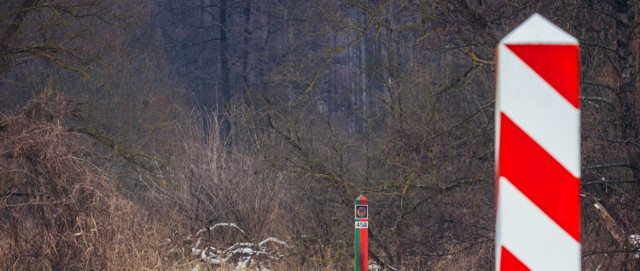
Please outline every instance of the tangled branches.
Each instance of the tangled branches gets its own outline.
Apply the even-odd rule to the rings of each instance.
[[[79,269],[89,266],[98,269],[118,269],[125,266],[128,259],[135,257],[150,265],[154,265],[157,258],[141,252],[144,242],[137,242],[146,236],[154,234],[152,229],[144,225],[145,213],[118,194],[112,177],[96,163],[90,139],[85,135],[71,131],[71,101],[65,97],[46,91],[32,101],[17,116],[3,117],[0,137],[0,269],[50,270]]]

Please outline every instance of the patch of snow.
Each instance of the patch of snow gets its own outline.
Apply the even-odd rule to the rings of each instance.
[[[273,237],[269,237],[259,243],[259,246],[263,247],[266,243],[271,242],[273,242],[281,245],[285,247],[289,247],[288,246],[285,242]]]
[[[250,248],[238,248],[230,252],[233,254],[243,254],[252,255],[254,254],[254,250]]]
[[[375,271],[381,271],[383,270],[382,266],[379,265],[375,263],[373,263],[368,265],[368,270]]]
[[[289,247],[286,242],[273,237],[269,237],[257,244],[248,242],[239,242],[227,247],[215,246],[207,246],[208,239],[200,236],[196,241],[195,245],[191,249],[192,255],[208,263],[216,265],[235,262],[236,266],[235,270],[248,270],[253,265],[257,265],[258,270],[270,270],[262,264],[269,264],[270,260],[275,260],[284,257],[283,255],[276,255],[277,251],[271,249],[266,246],[267,243],[273,243],[285,247]],[[196,237],[205,232],[210,232],[219,227],[228,227],[236,229],[246,235],[245,231],[240,228],[234,223],[218,223],[208,227],[198,230],[195,235]],[[262,257],[254,258],[260,255],[266,255],[266,258]],[[189,240],[192,240],[190,235]]]
[[[249,262],[250,264],[251,257],[245,257],[237,263],[235,270],[237,271],[241,271],[246,270],[249,266]]]
[[[212,231],[216,228],[221,227],[229,227],[234,228],[246,235],[245,231],[238,227],[237,224],[233,223],[218,223],[206,228],[201,229],[196,233],[196,237],[197,236],[206,231]]]
[[[640,259],[640,235],[638,234],[631,234],[629,237],[629,241],[637,250],[637,251],[634,256],[635,259]]]
[[[637,248],[640,247],[640,235],[638,234],[631,234],[629,237],[629,241],[633,246]]]

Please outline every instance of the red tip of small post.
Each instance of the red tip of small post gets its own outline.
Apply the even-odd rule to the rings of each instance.
[[[356,199],[356,204],[363,205],[368,205],[368,199],[363,195],[359,195]]]

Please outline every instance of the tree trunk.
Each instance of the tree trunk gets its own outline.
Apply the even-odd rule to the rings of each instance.
[[[219,10],[219,19],[220,27],[219,25],[220,52],[220,74],[221,82],[220,86],[221,94],[220,100],[218,104],[218,120],[220,124],[220,135],[221,139],[227,139],[230,132],[230,125],[228,113],[228,109],[231,99],[230,72],[228,52],[229,44],[227,33],[228,29],[227,22],[227,0],[221,0]]]
[[[622,135],[632,171],[634,180],[640,184],[640,136],[639,138],[640,120],[638,117],[637,102],[636,79],[638,75],[636,58],[632,46],[635,17],[634,11],[628,0],[618,0],[614,2],[615,14],[616,48],[615,52],[617,60],[616,66],[619,77],[618,85],[615,93],[621,104],[620,112],[621,130]]]
[[[244,17],[243,41],[242,62],[242,77],[243,85],[242,87],[244,92],[248,88],[249,84],[249,68],[250,38],[251,34],[250,30],[251,8],[251,0],[247,0],[246,6],[243,11]]]
[[[2,34],[0,37],[0,73],[5,71],[10,65],[9,53],[11,39],[15,36],[27,15],[33,7],[39,4],[39,0],[25,0],[15,14],[13,20]]]

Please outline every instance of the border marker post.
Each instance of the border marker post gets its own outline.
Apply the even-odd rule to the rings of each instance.
[[[359,195],[355,200],[355,205],[354,209],[355,217],[355,271],[368,271],[368,221],[369,217],[368,206],[368,199],[363,195]]]
[[[538,14],[534,14],[505,37],[499,44],[497,50],[496,109],[496,206],[496,270],[508,271],[517,270],[551,270],[574,271],[581,270],[580,217],[580,124],[579,91],[579,45],[577,39]]]

